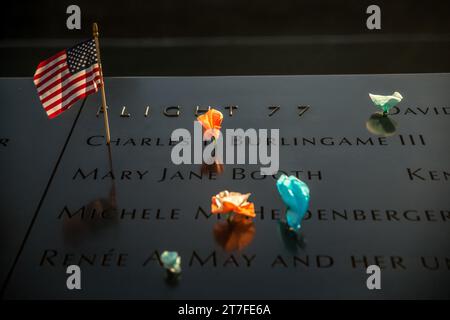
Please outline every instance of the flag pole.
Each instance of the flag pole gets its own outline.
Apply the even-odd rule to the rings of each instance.
[[[97,55],[98,59],[99,71],[102,83],[101,89],[102,103],[102,109],[104,116],[104,122],[106,133],[106,141],[109,146],[110,142],[110,133],[108,116],[107,109],[105,90],[105,86],[104,81],[102,68],[100,52],[99,39],[99,33],[97,23],[93,23],[93,35],[95,42]]]

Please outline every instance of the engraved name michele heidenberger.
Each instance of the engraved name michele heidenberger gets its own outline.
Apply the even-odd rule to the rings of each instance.
[[[65,205],[55,214],[58,220],[74,219],[87,221],[96,220],[105,220],[114,219],[136,221],[175,221],[179,220],[184,221],[212,221],[227,220],[220,215],[211,214],[209,206],[205,205],[190,206],[182,208],[154,207],[136,207],[116,208],[112,211],[110,207],[101,207],[88,205],[76,206]],[[450,208],[445,209],[439,208],[420,209],[406,208],[404,209],[394,208],[312,208],[305,214],[304,221],[329,223],[338,222],[355,222],[366,223],[377,221],[377,222],[402,223],[450,223]],[[283,219],[285,209],[268,206],[257,206],[255,209],[256,216],[253,220],[268,221],[279,221]]]

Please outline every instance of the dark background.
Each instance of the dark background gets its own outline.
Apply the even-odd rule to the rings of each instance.
[[[318,0],[259,0],[255,1],[235,0],[88,1],[44,1],[12,1],[2,6],[0,49],[1,55],[0,76],[32,76],[37,63],[64,48],[72,46],[81,40],[91,36],[91,22],[97,21],[100,26],[102,53],[106,76],[173,75],[327,74],[450,72],[450,1],[436,0],[420,1],[402,0],[380,1],[349,0],[345,1]],[[82,30],[67,30],[66,25],[66,7],[72,3],[81,7]],[[382,30],[368,30],[366,26],[366,9],[371,3],[381,6]]]

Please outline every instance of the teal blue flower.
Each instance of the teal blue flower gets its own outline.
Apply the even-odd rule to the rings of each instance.
[[[369,93],[369,96],[372,101],[376,107],[378,107],[383,113],[385,116],[389,111],[390,109],[394,107],[403,99],[402,95],[398,92],[395,92],[391,95],[377,95]]]
[[[164,251],[161,255],[161,261],[163,264],[164,268],[173,273],[177,274],[181,272],[181,259],[177,252]]]
[[[277,187],[280,195],[283,201],[288,208],[286,215],[287,224],[295,230],[300,230],[300,223],[308,209],[310,194],[308,186],[303,182],[294,176],[287,176],[283,174],[277,181]]]

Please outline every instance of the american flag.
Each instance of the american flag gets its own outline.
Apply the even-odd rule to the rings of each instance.
[[[34,75],[34,82],[37,88],[38,94],[42,104],[49,118],[53,118],[69,108],[78,100],[98,91],[102,84],[96,49],[95,40],[91,39],[68,49],[63,50],[46,60],[40,62]]]

